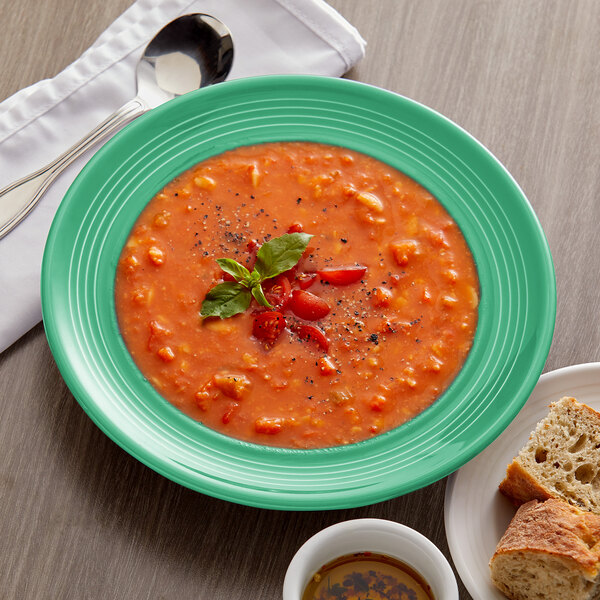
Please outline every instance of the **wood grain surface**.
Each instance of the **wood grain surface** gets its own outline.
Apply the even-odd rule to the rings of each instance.
[[[81,409],[64,384],[49,351],[42,326],[38,326],[0,356],[0,599],[136,599],[278,600],[287,565],[300,544],[323,527],[353,517],[380,517],[405,523],[431,538],[449,558],[443,523],[444,481],[406,496],[364,508],[326,512],[286,513],[237,506],[184,489],[143,466],[101,433]],[[600,360],[600,273],[600,3],[596,0],[331,0],[331,4],[359,29],[369,44],[366,59],[347,76],[401,93],[438,110],[474,135],[504,163],[528,196],[547,235],[555,263],[558,291],[558,311],[555,334],[545,371],[568,365]],[[0,0],[0,99],[42,78],[53,76],[73,60],[130,4],[130,0],[22,0],[18,3]],[[461,584],[461,600],[470,598]]]

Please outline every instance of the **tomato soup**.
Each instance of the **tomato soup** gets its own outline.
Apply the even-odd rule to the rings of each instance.
[[[395,428],[422,412],[440,396],[459,372],[471,347],[476,327],[479,286],[474,262],[460,230],[441,204],[424,188],[400,172],[372,158],[344,148],[304,142],[284,142],[241,147],[202,162],[173,180],[149,202],[131,231],[118,263],[115,288],[118,322],[126,345],[142,373],[167,401],[212,429],[241,440],[273,446],[303,448],[331,447],[361,441]],[[296,265],[250,289],[232,282],[239,272],[259,271],[257,260],[272,245],[295,239],[294,231],[311,236]],[[227,318],[200,316],[216,287],[237,286],[248,307]],[[233,277],[224,264],[236,265]]]

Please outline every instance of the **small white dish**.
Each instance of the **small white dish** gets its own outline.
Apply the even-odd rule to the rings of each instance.
[[[409,527],[390,521],[378,519],[356,519],[335,524],[314,535],[297,551],[288,568],[283,585],[283,600],[301,600],[304,591],[311,578],[322,566],[339,557],[358,552],[375,552],[396,558],[409,566],[420,575],[430,585],[436,600],[458,600],[458,589],[454,574],[447,560],[438,548],[428,539]]]
[[[505,600],[505,598],[491,583],[488,564],[502,535],[516,511],[509,501],[498,492],[498,486],[505,475],[507,466],[527,441],[536,424],[547,415],[550,404],[564,396],[571,396],[600,412],[600,363],[589,363],[567,367],[542,375],[529,399],[512,423],[491,445],[451,476],[446,487],[445,510],[445,524],[450,552],[459,575],[472,597],[481,600]]]

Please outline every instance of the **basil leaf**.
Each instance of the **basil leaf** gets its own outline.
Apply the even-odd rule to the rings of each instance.
[[[225,282],[215,286],[207,293],[202,305],[200,314],[203,318],[212,316],[224,319],[245,311],[249,306],[252,298],[250,290],[240,283],[236,282]]]
[[[252,295],[260,305],[264,306],[268,308],[272,308],[272,305],[268,301],[265,296],[262,288],[260,284],[256,284],[252,289]]]
[[[216,261],[222,270],[231,275],[237,280],[235,281],[243,282],[250,278],[250,272],[247,268],[240,264],[236,260],[226,258],[216,259]]]
[[[304,233],[296,232],[289,234],[285,234],[281,236],[264,243],[258,251],[254,270],[259,273],[261,280],[272,278],[290,269],[297,264],[307,246],[309,241],[314,236]]]

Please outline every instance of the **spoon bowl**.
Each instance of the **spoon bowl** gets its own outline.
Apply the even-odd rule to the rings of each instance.
[[[160,31],[148,45],[137,67],[137,78],[138,94],[149,107],[153,108],[172,98],[221,81],[225,80],[230,71],[233,59],[233,44],[230,32],[221,21],[211,16],[202,14],[192,14],[183,16],[171,22]]]
[[[182,16],[172,21],[160,30],[146,48],[136,68],[137,95],[111,115],[86,136],[46,166],[0,190],[0,239],[7,235],[30,213],[59,174],[76,159],[89,149],[107,138],[128,122],[171,99],[203,87],[225,80],[230,71],[233,60],[233,42],[230,32],[224,24],[212,16],[197,13]]]

